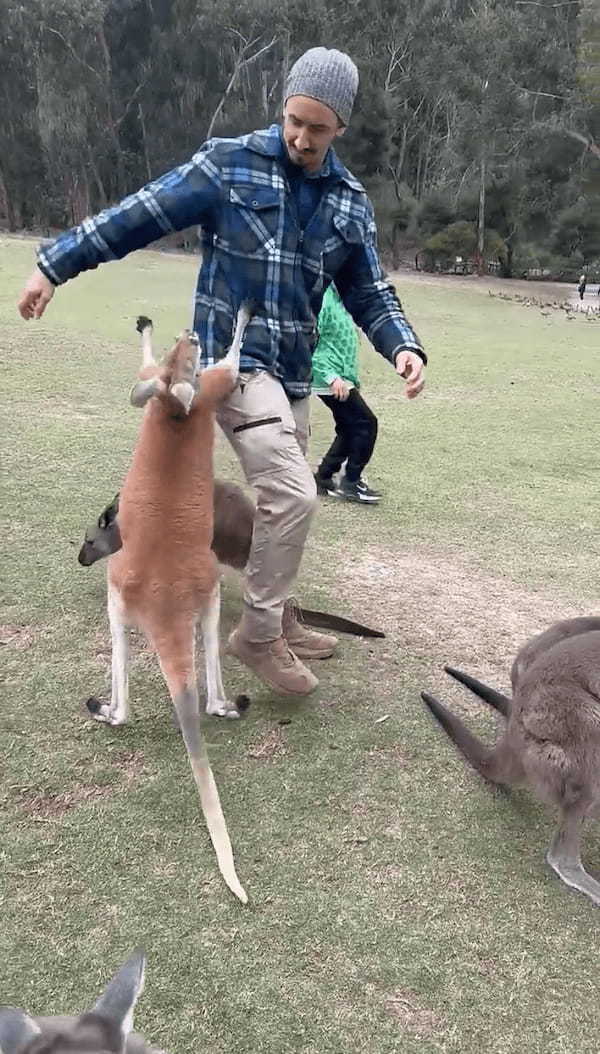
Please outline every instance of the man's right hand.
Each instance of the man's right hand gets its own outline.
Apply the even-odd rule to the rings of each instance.
[[[341,401],[346,401],[349,395],[350,389],[347,383],[342,378],[338,377],[329,385],[333,396]]]
[[[39,319],[43,314],[47,305],[54,294],[55,287],[37,266],[29,279],[18,303],[18,309],[23,319],[28,320],[32,318]]]

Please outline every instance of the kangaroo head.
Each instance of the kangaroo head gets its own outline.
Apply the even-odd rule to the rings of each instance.
[[[198,340],[196,335],[185,329],[177,339],[172,349],[166,354],[163,364],[157,364],[153,356],[151,338],[153,329],[151,319],[141,315],[137,321],[137,328],[142,338],[143,361],[138,380],[131,391],[130,400],[134,406],[143,407],[154,395],[164,401],[174,416],[186,416],[189,412],[198,388]]]
[[[108,556],[122,548],[122,541],[117,519],[119,504],[119,494],[117,494],[111,503],[101,513],[96,523],[87,528],[78,556],[79,563],[84,566],[90,566],[98,560]]]
[[[173,416],[187,416],[194,402],[199,394],[205,395],[209,403],[218,404],[236,385],[239,373],[240,353],[246,328],[252,316],[253,307],[245,301],[237,312],[232,343],[225,357],[202,371],[202,382],[200,371],[198,337],[187,329],[183,331],[161,365],[157,365],[152,352],[152,321],[145,316],[138,317],[136,329],[141,333],[143,361],[138,380],[131,391],[130,400],[134,406],[142,407],[155,395],[165,402]]]
[[[136,952],[117,972],[91,1010],[78,1017],[70,1019],[33,1018],[21,1010],[5,1007],[0,1009],[0,1054],[122,1054],[126,1051],[127,1039],[132,1030],[134,1007],[144,985],[145,958],[142,952]]]

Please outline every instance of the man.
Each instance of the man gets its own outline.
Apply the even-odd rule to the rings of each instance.
[[[582,273],[579,279],[578,288],[579,296],[581,301],[583,301],[587,283],[586,273]]]
[[[316,503],[316,485],[304,455],[308,442],[311,357],[317,340],[316,323],[325,287],[334,279],[344,304],[374,346],[406,380],[407,397],[414,398],[423,386],[424,353],[390,285],[386,283],[378,260],[373,210],[363,188],[339,161],[331,145],[348,125],[358,84],[358,72],[347,54],[319,47],[308,50],[291,68],[284,95],[283,124],[234,139],[212,139],[188,162],[38,251],[38,267],[27,283],[18,307],[24,319],[40,318],[58,285],[103,262],[120,258],[169,232],[198,224],[202,227],[202,263],[196,289],[194,327],[200,338],[203,366],[221,358],[230,342],[239,302],[250,297],[256,311],[245,335],[239,385],[219,414],[219,423],[240,459],[247,480],[258,493],[252,548],[246,572],[243,617],[227,648],[277,692],[303,695],[313,691],[319,681],[301,660],[331,656],[337,639],[310,631],[296,621],[289,600]]]

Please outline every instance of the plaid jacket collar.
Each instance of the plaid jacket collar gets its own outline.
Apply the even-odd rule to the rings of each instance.
[[[245,139],[245,145],[248,149],[264,156],[283,160],[287,158],[287,151],[283,140],[281,125],[275,124],[266,129],[251,133]],[[319,174],[324,177],[333,177],[333,182],[343,182],[353,189],[365,194],[365,188],[348,170],[339,159],[334,149],[330,146]]]

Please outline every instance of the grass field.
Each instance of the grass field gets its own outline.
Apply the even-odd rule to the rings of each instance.
[[[597,611],[599,325],[524,308],[482,295],[480,286],[401,279],[399,293],[431,356],[426,395],[409,405],[390,368],[367,347],[363,353],[364,392],[380,419],[380,438],[368,477],[386,496],[378,509],[323,503],[307,551],[298,591],[305,601],[385,628],[385,641],[342,640],[337,657],[318,666],[321,688],[308,702],[280,702],[227,658],[223,670],[230,693],[247,690],[254,702],[241,723],[205,723],[209,749],[250,906],[244,909],[230,896],[218,876],[180,738],[171,724],[165,688],[153,659],[138,641],[131,684],[135,721],[117,731],[86,721],[80,703],[106,686],[110,658],[103,567],[83,569],[75,561],[84,528],[119,487],[140,421],[127,398],[140,359],[132,320],[142,311],[154,317],[156,342],[166,348],[188,318],[196,267],[190,259],[147,252],[82,277],[58,292],[42,321],[25,325],[16,314],[16,296],[33,263],[33,242],[4,238],[0,240],[2,514],[2,663],[0,825],[0,1000],[42,1012],[72,1011],[90,1004],[114,967],[135,945],[145,944],[149,959],[147,983],[135,1024],[172,1054],[369,1052],[596,1052],[600,1044],[597,967],[599,913],[554,878],[543,861],[554,819],[525,793],[504,799],[489,793],[461,764],[422,708],[420,689],[441,690],[488,737],[495,721],[445,682],[440,667],[448,660],[504,686],[517,644],[557,617]],[[330,419],[314,401],[313,462],[330,437]],[[226,587],[223,636],[239,612],[240,583],[232,576]],[[584,858],[592,871],[600,869],[600,829],[590,825]],[[219,471],[240,478],[231,453],[218,443]]]

